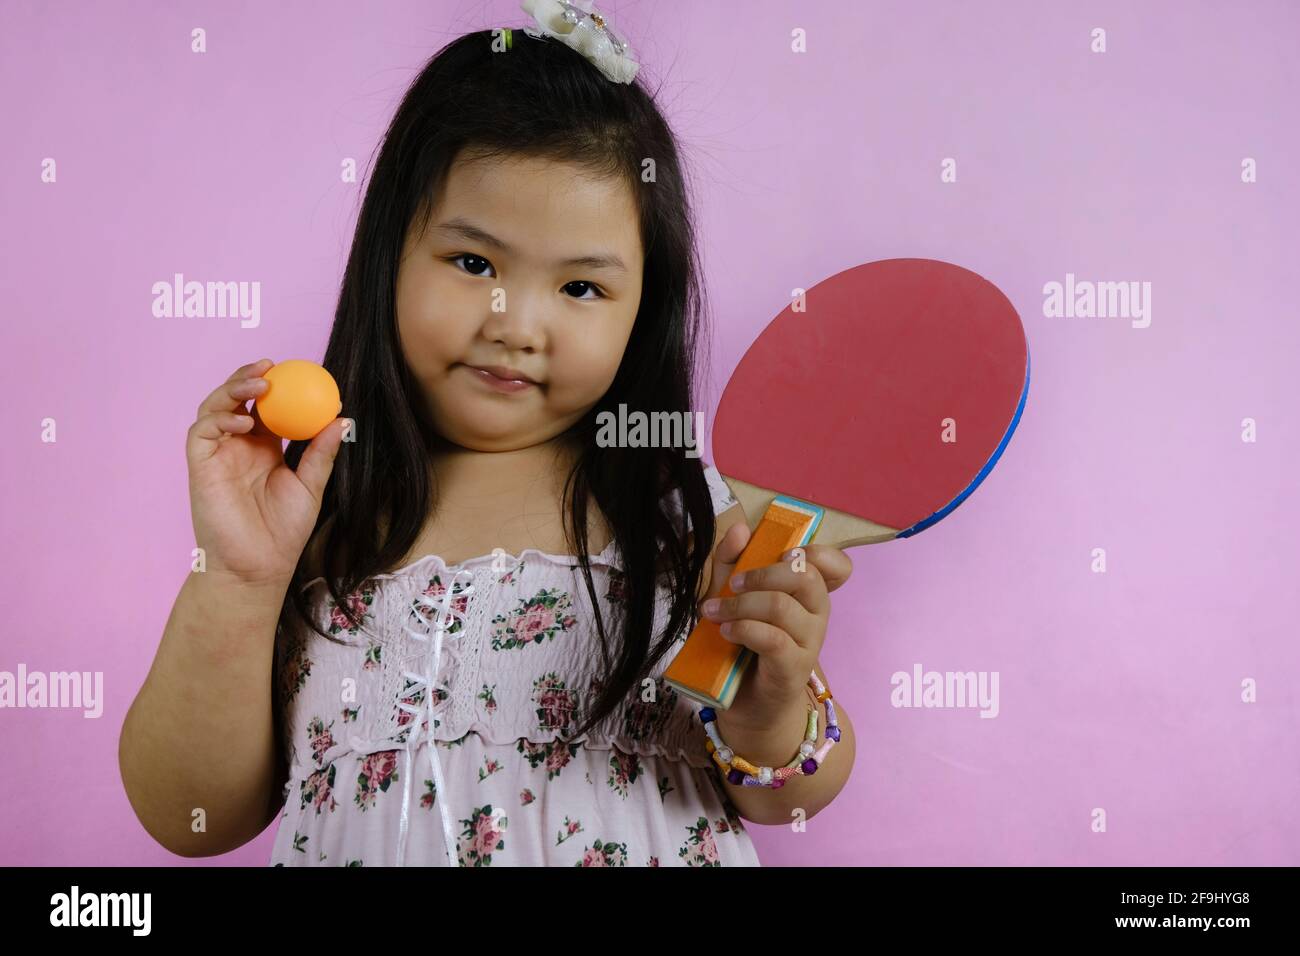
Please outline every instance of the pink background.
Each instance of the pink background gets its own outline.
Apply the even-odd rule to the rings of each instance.
[[[852,552],[856,573],[836,599],[822,664],[859,734],[857,762],[846,790],[802,832],[749,825],[764,864],[1299,864],[1297,704],[1297,457],[1296,174],[1297,7],[1290,3],[804,3],[656,2],[602,4],[644,65],[694,167],[715,330],[710,404],[746,345],[799,288],[860,262],[911,255],[958,262],[995,282],[1021,310],[1034,358],[1026,416],[997,470],[969,502],[920,537]],[[193,547],[183,445],[198,402],[237,366],[264,356],[321,358],[361,191],[338,175],[345,156],[363,173],[405,85],[435,49],[465,30],[526,23],[515,2],[6,3],[1,36],[0,256],[12,433],[3,456],[3,576],[9,592],[0,669],[104,671],[105,714],[93,721],[72,710],[0,710],[0,864],[268,863],[273,832],[218,860],[186,861],[155,845],[132,815],[116,767],[120,721],[146,674]],[[152,284],[180,272],[193,279],[262,282],[262,325],[244,330],[237,319],[153,318]],[[1000,713],[892,708],[889,676],[918,662],[928,670],[1000,672]],[[1116,318],[1045,318],[1042,289],[1070,272],[1083,280],[1152,282],[1151,327]],[[189,52],[193,26],[207,28],[208,53]],[[1092,28],[1107,29],[1108,53],[1089,52]],[[39,441],[43,418],[58,420],[57,444]],[[792,28],[808,31],[808,53],[790,52]],[[1242,158],[1256,158],[1259,182],[1241,183]],[[57,184],[40,182],[43,158],[58,160]],[[958,182],[939,181],[944,157],[958,160]],[[1106,548],[1108,572],[1091,571],[1092,549]],[[1091,832],[1093,807],[1107,811],[1107,833]],[[1258,421],[1258,442],[1240,440],[1245,417]],[[1241,702],[1245,678],[1258,682],[1258,703]]]

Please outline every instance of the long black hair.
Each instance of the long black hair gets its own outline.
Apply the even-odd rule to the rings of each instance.
[[[616,709],[696,618],[696,598],[715,537],[715,518],[702,464],[679,448],[598,447],[597,414],[627,409],[691,414],[697,347],[708,333],[688,189],[675,137],[639,78],[630,84],[611,82],[580,54],[557,41],[513,31],[509,50],[495,52],[493,30],[460,36],[434,55],[410,85],[387,130],[360,211],[323,364],[339,383],[345,415],[357,422],[355,440],[340,447],[312,538],[327,524],[320,551],[322,575],[335,605],[358,627],[349,595],[371,576],[388,570],[411,549],[438,499],[428,463],[436,438],[417,384],[401,352],[396,323],[396,279],[405,236],[414,221],[419,236],[456,156],[463,150],[476,155],[551,159],[626,181],[634,197],[645,256],[641,301],[621,364],[605,396],[569,431],[578,451],[563,487],[570,521],[565,530],[595,610],[604,666],[594,702],[580,710],[573,736],[579,736]],[[608,604],[613,620],[605,622],[588,563],[588,509],[594,505],[612,531],[623,569],[623,601]],[[288,633],[292,614],[326,639],[337,640],[316,626],[303,593],[307,572],[305,557],[299,561],[276,631]],[[655,591],[663,582],[672,596],[665,628],[655,635]],[[295,440],[286,449],[285,460],[295,470],[308,443]],[[664,495],[680,493],[678,517],[665,508]],[[687,534],[680,513],[688,514],[694,534]],[[381,527],[375,517],[382,511],[392,518]],[[653,160],[653,178],[642,174]]]

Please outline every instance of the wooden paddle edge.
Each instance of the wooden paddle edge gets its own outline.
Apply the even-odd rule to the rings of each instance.
[[[830,545],[841,549],[884,542],[896,538],[902,529],[895,529],[834,509],[826,508],[823,520],[813,539],[813,543]],[[729,476],[723,472],[722,476],[742,507],[750,528],[756,527],[767,508],[779,492],[763,488]]]

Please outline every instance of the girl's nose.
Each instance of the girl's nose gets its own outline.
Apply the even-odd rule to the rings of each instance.
[[[482,330],[485,337],[492,341],[499,342],[510,350],[527,351],[539,351],[544,350],[547,324],[544,307],[536,303],[529,303],[526,296],[517,293],[513,297],[503,294],[499,306],[495,305],[490,309]]]

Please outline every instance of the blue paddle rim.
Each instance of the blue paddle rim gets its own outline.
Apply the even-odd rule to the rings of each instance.
[[[898,539],[912,536],[940,521],[962,503],[979,485],[990,472],[1007,446],[1020,421],[1026,403],[1030,381],[1030,352],[1026,345],[1026,373],[1024,386],[1012,420],[1006,432],[989,460],[966,488],[951,502],[943,508],[898,534]]]
[[[1021,419],[1029,391],[1031,361],[1027,345],[1026,350],[1026,376],[1019,402],[1007,430],[989,460],[965,489],[945,507],[895,536],[901,538],[912,536],[938,522],[962,503],[984,479],[990,472],[1007,446]],[[721,701],[726,699],[737,676],[743,672],[752,654],[748,649],[742,646],[724,682],[717,701],[707,701],[708,706],[721,707]],[[809,509],[816,513],[816,517],[803,539],[804,544],[810,540],[820,524],[823,511],[819,506],[786,496],[778,496],[774,500],[798,507]],[[693,693],[687,694],[704,703],[704,699]]]

